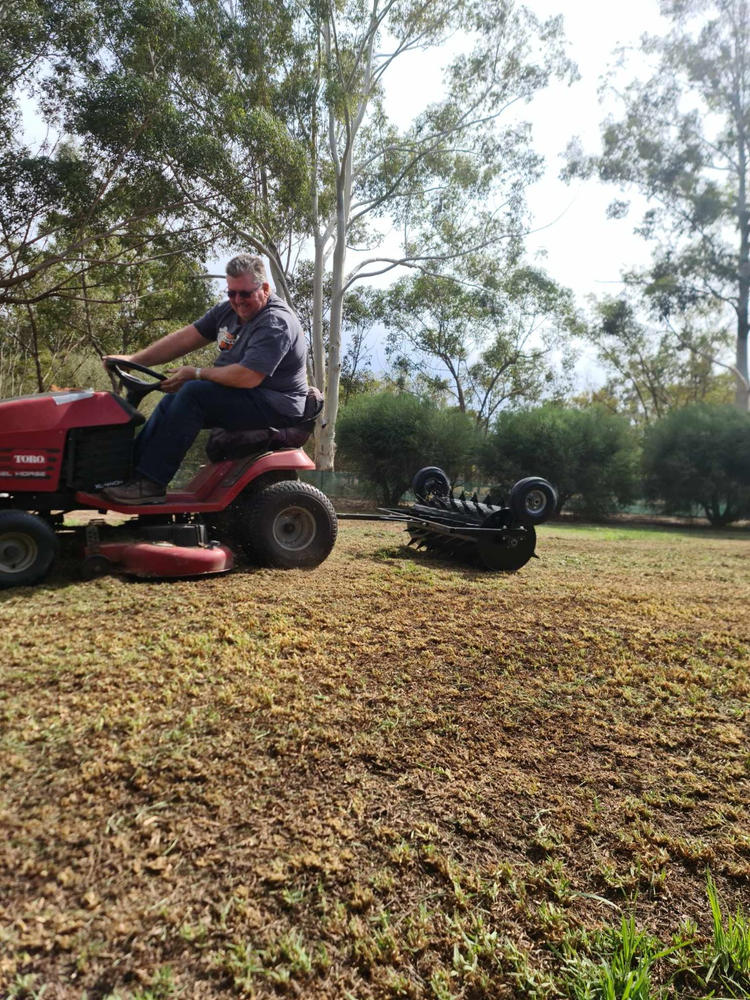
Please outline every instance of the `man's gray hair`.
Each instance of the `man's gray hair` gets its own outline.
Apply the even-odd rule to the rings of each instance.
[[[262,258],[251,254],[243,253],[232,258],[226,265],[226,274],[230,277],[240,277],[245,274],[250,274],[260,283],[264,283],[268,282],[267,272]]]

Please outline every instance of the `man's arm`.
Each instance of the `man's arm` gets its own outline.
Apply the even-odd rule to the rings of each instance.
[[[230,364],[225,366],[202,368],[198,369],[194,366],[183,366],[170,373],[168,378],[160,383],[160,388],[166,392],[176,392],[187,382],[197,378],[227,387],[238,388],[255,388],[265,379],[265,375],[247,368],[240,364]]]
[[[163,364],[181,357],[212,342],[211,340],[202,336],[194,324],[190,324],[161,338],[150,345],[131,355],[106,355],[103,359],[113,358],[132,361],[147,366]]]

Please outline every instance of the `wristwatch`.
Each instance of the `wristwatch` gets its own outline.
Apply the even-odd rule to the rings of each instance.
[[[202,368],[196,366],[195,371],[195,377],[198,381],[202,379]]]

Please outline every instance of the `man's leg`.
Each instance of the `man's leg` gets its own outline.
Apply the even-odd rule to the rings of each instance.
[[[295,421],[277,415],[254,390],[229,388],[202,381],[192,381],[183,386],[177,393],[164,396],[135,441],[134,463],[137,478],[130,483],[104,491],[109,499],[122,503],[157,503],[163,501],[168,483],[176,473],[185,455],[201,429],[218,426],[233,430],[245,430],[275,426],[286,426]]]
[[[138,474],[165,486],[176,473],[184,457],[201,429],[219,426],[231,430],[246,430],[284,424],[284,418],[273,412],[254,390],[230,388],[207,382],[193,381],[182,387],[177,394],[164,397],[136,440],[135,455],[135,467]]]

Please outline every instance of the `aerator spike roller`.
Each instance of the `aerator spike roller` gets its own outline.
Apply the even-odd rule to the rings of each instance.
[[[454,497],[447,475],[440,468],[428,467],[417,472],[411,486],[417,502],[402,513],[410,536],[409,544],[428,549],[452,558],[476,562],[493,571],[512,571],[520,569],[535,555],[536,539],[535,527],[549,519],[557,508],[557,495],[553,486],[545,479],[530,477],[521,480],[512,487],[506,506],[479,501],[477,495]]]

